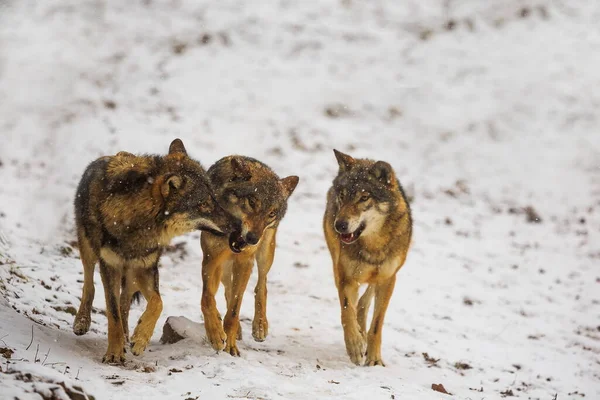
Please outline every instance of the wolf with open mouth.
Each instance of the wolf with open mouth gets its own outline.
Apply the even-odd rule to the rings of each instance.
[[[243,297],[255,260],[258,267],[258,281],[255,290],[255,311],[252,333],[255,340],[263,341],[268,334],[268,323],[266,315],[267,287],[267,275],[273,262],[277,229],[287,210],[287,201],[299,182],[298,176],[291,176],[281,179],[265,164],[252,158],[240,156],[230,156],[221,159],[208,169],[208,175],[216,191],[216,199],[225,210],[241,220],[241,227],[226,237],[219,237],[205,231],[201,234],[201,244],[204,256],[202,265],[203,287],[201,303],[207,337],[214,349],[218,351],[223,350],[235,356],[240,354],[235,341],[241,337],[239,314]],[[227,307],[227,311],[222,325],[220,315],[216,307],[215,296],[221,281],[224,285]]]
[[[410,208],[402,188],[390,164],[386,162],[358,159],[334,150],[339,166],[339,171],[327,196],[327,204],[324,219],[324,231],[328,247],[332,257],[335,281],[338,291],[341,309],[341,317],[347,352],[352,362],[360,365],[366,356],[365,365],[384,365],[381,354],[381,335],[385,314],[395,285],[396,273],[404,264],[410,243],[412,231],[412,221]],[[375,300],[373,319],[368,333],[365,326],[368,312],[373,296]],[[359,286],[367,283],[367,289],[359,301]]]

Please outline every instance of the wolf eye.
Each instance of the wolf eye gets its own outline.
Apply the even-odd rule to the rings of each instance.
[[[255,205],[255,201],[251,198],[247,198],[247,201],[250,208],[254,208],[256,204]]]
[[[277,215],[276,211],[272,211],[268,214],[269,218],[273,218]]]
[[[360,198],[359,202],[364,202],[370,199],[370,196],[366,194],[363,194]]]

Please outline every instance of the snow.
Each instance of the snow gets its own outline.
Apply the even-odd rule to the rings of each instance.
[[[439,382],[458,399],[495,399],[510,394],[523,399],[600,399],[600,123],[598,115],[600,72],[600,4],[594,0],[402,1],[241,2],[74,0],[41,1],[0,2],[0,292],[0,339],[15,352],[7,368],[62,374],[98,398],[136,398],[389,399],[437,399],[448,397],[430,389]],[[78,307],[83,270],[70,242],[74,240],[72,201],[77,183],[88,161],[123,150],[138,153],[165,153],[172,138],[182,138],[189,152],[207,167],[224,155],[239,153],[267,162],[281,177],[297,173],[301,179],[280,229],[275,264],[269,275],[269,338],[261,344],[251,339],[253,276],[241,311],[244,340],[240,343],[241,359],[216,353],[196,335],[172,345],[159,344],[162,325],[168,316],[183,316],[182,325],[200,330],[201,252],[197,233],[175,239],[176,248],[161,258],[161,289],[165,307],[147,351],[121,368],[100,364],[107,343],[101,280],[97,275],[92,331],[81,338],[72,334],[70,307]],[[345,354],[336,291],[321,226],[326,191],[338,169],[331,149],[390,162],[413,200],[414,240],[408,259],[400,274],[383,329],[383,357],[387,367],[354,367]],[[529,224],[522,208],[532,205],[542,222]],[[9,385],[7,375],[0,373],[0,396]],[[144,304],[132,308],[131,322],[141,315]],[[473,369],[458,370],[455,363],[468,363]]]

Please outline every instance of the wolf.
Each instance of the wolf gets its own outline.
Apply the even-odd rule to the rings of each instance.
[[[352,362],[369,366],[384,365],[381,354],[382,330],[386,311],[394,289],[397,272],[405,262],[412,236],[412,220],[410,207],[402,187],[389,162],[357,159],[334,149],[339,168],[338,174],[327,194],[327,202],[323,222],[323,227],[327,245],[332,257],[335,282],[339,297],[346,350]],[[368,333],[366,328],[367,316],[373,297],[375,297],[375,305],[371,324]],[[359,301],[359,289],[362,284],[368,284],[367,288]]]
[[[195,230],[209,231],[216,236],[239,230],[240,221],[221,207],[214,197],[214,191],[206,172],[198,162],[189,157],[182,141],[176,138],[170,145],[168,155],[135,155],[125,152],[96,159],[86,169],[78,186],[74,203],[76,228],[81,259],[84,271],[84,282],[81,302],[72,328],[76,335],[84,335],[90,328],[94,287],[93,276],[96,263],[100,264],[100,272],[104,288],[108,322],[108,347],[102,363],[123,364],[125,360],[125,344],[129,336],[128,323],[129,309],[133,294],[139,291],[147,301],[147,306],[137,325],[130,342],[133,355],[140,355],[147,346],[163,307],[159,289],[158,262],[163,248],[176,236]]]
[[[239,314],[243,297],[255,260],[258,267],[258,280],[255,290],[255,311],[252,328],[253,338],[257,341],[264,341],[268,334],[268,323],[266,313],[267,291],[267,276],[274,258],[277,228],[287,209],[287,201],[299,182],[298,176],[291,176],[281,179],[265,164],[252,158],[241,156],[229,156],[219,160],[209,168],[208,175],[216,190],[216,199],[225,210],[241,220],[241,229],[230,234],[229,238],[220,237],[210,232],[202,232],[201,237],[201,247],[203,252],[202,273],[203,285],[201,307],[203,313],[207,337],[213,348],[218,351],[222,350],[234,356],[240,355],[236,340],[241,338]],[[216,305],[215,296],[221,281],[224,285],[227,310],[223,323]]]

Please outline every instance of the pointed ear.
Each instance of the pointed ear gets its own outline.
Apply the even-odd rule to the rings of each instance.
[[[284,193],[285,198],[286,196],[286,200],[292,194],[296,187],[299,182],[299,177],[297,176],[289,176],[280,180],[281,183],[283,187]]]
[[[251,179],[251,174],[250,170],[244,160],[240,158],[236,157],[231,157],[231,165],[234,176],[236,179],[247,180]]]
[[[169,149],[169,154],[180,153],[187,155],[187,152],[181,139],[177,138],[171,142]]]
[[[340,171],[346,171],[348,170],[355,164],[356,160],[352,157],[339,151],[335,149],[333,150],[339,166]]]
[[[386,162],[382,161],[378,161],[371,167],[370,172],[372,176],[383,184],[389,187],[393,187],[396,183],[396,180],[394,172],[390,164]]]
[[[161,186],[161,195],[166,198],[180,188],[182,184],[182,179],[180,176],[173,174],[167,174],[163,179]]]

